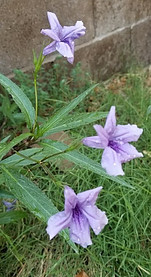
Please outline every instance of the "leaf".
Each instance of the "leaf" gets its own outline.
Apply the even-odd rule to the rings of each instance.
[[[36,54],[34,50],[33,51],[34,64],[35,68],[34,73],[37,75],[39,71],[44,60],[45,56],[43,56],[43,48],[40,52],[39,56],[37,59]]]
[[[23,158],[24,157],[17,155],[19,154],[15,154],[7,158],[0,161],[0,164],[3,164],[9,166],[26,166],[31,164],[35,164],[35,162],[29,159],[32,158],[39,160],[43,158],[48,155],[48,153],[44,155],[42,153],[43,148],[30,148],[32,149],[28,149],[17,152],[20,153],[22,155],[27,157],[27,159]],[[35,155],[36,154],[38,155]]]
[[[4,198],[15,199],[14,195],[11,193],[11,192],[0,189],[0,198]]]
[[[10,137],[12,135],[8,135],[8,136],[1,140],[0,143],[4,143],[7,142],[7,141]]]
[[[60,155],[64,158],[80,166],[81,167],[91,171],[100,175],[117,183],[118,183],[123,186],[134,189],[134,187],[129,184],[125,181],[124,182],[123,178],[111,176],[106,173],[104,169],[102,169],[101,165],[93,160],[89,158],[85,155],[75,150]],[[61,152],[67,149],[68,147],[68,146],[60,142],[56,142],[48,140],[46,140],[40,144],[44,147],[45,147],[45,151],[47,151],[52,154]]]
[[[49,131],[45,132],[45,135],[47,135],[71,129],[88,124],[106,117],[109,114],[105,112],[100,112],[96,111],[98,112],[86,113],[84,113],[79,115],[73,116],[68,116],[68,119],[67,117],[66,121],[61,122],[60,121],[56,127],[52,127]]]
[[[18,173],[8,169],[3,166],[1,166],[1,167],[5,174],[6,182],[7,185],[18,200],[24,204],[34,215],[38,217],[45,222],[47,222],[50,217],[59,211],[57,209],[52,202],[35,184],[24,176]],[[69,239],[69,234],[68,230],[63,230],[63,231],[59,233],[66,239],[69,245],[73,248],[76,253],[78,253],[78,250],[74,243]]]
[[[146,112],[147,116],[151,114],[151,105],[149,105],[147,109],[147,114]]]
[[[35,118],[35,112],[34,107],[33,107],[31,102],[27,96],[24,93],[16,84],[6,77],[4,75],[0,74],[0,83],[5,90],[11,95],[13,99],[20,109],[24,115],[26,121],[29,128],[32,129],[33,124],[34,126]]]
[[[12,148],[13,147],[19,143],[23,140],[32,135],[31,133],[25,133],[23,134],[22,134],[16,137],[10,142],[6,144],[7,143],[1,144],[0,145],[0,161]]]
[[[0,224],[6,224],[14,222],[26,217],[27,217],[27,213],[22,211],[8,211],[10,212],[6,212],[0,213]]]
[[[48,153],[55,154],[59,153],[63,151],[67,150],[67,152],[63,154],[60,154],[60,157],[64,158],[82,167],[100,175],[104,177],[129,188],[134,189],[134,187],[129,184],[121,178],[108,175],[102,168],[100,164],[89,158],[85,155],[75,150],[69,152],[70,147],[60,142],[56,142],[51,140],[44,140],[41,144],[42,148],[29,149],[21,151],[19,152],[26,156],[32,157],[32,159],[40,161],[42,159],[48,156]],[[13,156],[9,157],[4,160],[1,161],[0,164],[5,164],[8,166],[24,166],[32,164],[35,164],[36,162],[27,159],[27,160],[15,154]],[[51,161],[51,158],[47,159]]]
[[[40,126],[40,136],[44,135],[44,134],[50,130],[51,130],[52,127],[57,126],[59,121],[63,120],[64,117],[71,111],[87,96],[97,85],[96,84],[94,85],[85,91],[84,92],[74,99],[66,106],[61,109],[45,123],[44,124]]]

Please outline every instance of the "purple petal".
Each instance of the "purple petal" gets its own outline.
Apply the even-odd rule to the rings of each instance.
[[[104,128],[106,132],[110,135],[114,132],[116,125],[115,109],[115,106],[112,106],[107,117],[107,118]]]
[[[97,125],[97,124],[93,126],[97,133],[97,134],[100,138],[100,139],[102,146],[103,150],[106,146],[107,147],[109,141],[108,140],[109,137],[107,133],[104,128],[100,125]]]
[[[103,212],[94,205],[93,206],[89,205],[85,206],[82,209],[83,214],[85,215],[88,220],[91,227],[96,235],[97,235],[101,232],[104,227],[108,222],[108,220],[106,216],[105,212]]]
[[[59,53],[65,57],[69,58],[73,58],[73,54],[71,49],[68,43],[61,42],[57,42],[56,45],[56,49]]]
[[[74,209],[77,203],[77,196],[74,191],[74,190],[67,186],[66,185],[64,190],[65,204],[65,211],[68,212],[72,211],[72,209]]]
[[[9,202],[4,200],[1,202],[6,206],[7,210],[5,211],[9,211],[15,208],[16,202],[16,198],[13,202]]]
[[[92,242],[90,236],[90,231],[89,224],[87,218],[83,215],[81,214],[80,216],[76,218],[72,218],[72,220],[70,226],[70,239],[74,242],[81,245],[82,247],[86,248],[87,246],[92,244]]]
[[[81,207],[82,205],[82,207],[86,205],[94,205],[98,196],[99,192],[101,191],[102,187],[97,187],[97,188],[85,191],[77,194],[78,203],[79,203]]]
[[[55,51],[56,51],[56,42],[55,41],[51,43],[43,49],[43,55],[47,55]]]
[[[72,217],[72,213],[66,213],[63,211],[64,212],[60,212],[50,217],[48,221],[48,225],[46,229],[47,232],[50,238],[50,240],[58,233],[62,230],[68,227],[69,227]]]
[[[90,136],[92,137],[87,137],[83,139],[82,138],[82,142],[83,144],[92,148],[104,149],[104,148],[101,141],[99,136]]]
[[[56,41],[60,41],[59,37],[58,37],[57,33],[52,30],[48,29],[42,29],[41,32],[41,34],[48,36]]]
[[[12,203],[4,200],[2,201],[4,205],[8,208],[13,207],[11,206],[15,204]]]
[[[74,60],[74,40],[73,42],[70,38],[68,42],[68,43],[73,55],[73,57],[69,58],[67,58],[68,62],[72,64],[73,64]]]
[[[118,153],[115,152],[112,148],[108,147],[106,147],[103,153],[101,163],[102,167],[104,168],[109,175],[117,176],[118,175],[124,175],[124,173],[122,169],[120,158],[118,157]]]
[[[74,57],[70,58],[67,58],[67,61],[71,64],[73,64],[74,60]]]
[[[68,40],[70,38],[73,40],[79,38],[81,36],[85,35],[85,32],[86,28],[84,26],[82,21],[77,21],[75,25],[76,26],[64,26],[62,29],[61,39],[62,41],[64,40]]]
[[[124,163],[131,160],[135,158],[142,157],[143,157],[143,154],[137,151],[137,149],[132,145],[128,143],[122,145],[120,145],[119,150],[119,158],[122,164],[123,163]]]
[[[139,138],[143,131],[143,129],[137,127],[137,125],[132,125],[128,124],[126,125],[117,125],[114,132],[112,136],[112,139],[123,141],[125,143],[133,141],[137,141]]]
[[[62,27],[59,22],[57,17],[54,13],[50,12],[47,12],[48,19],[51,29],[55,31],[59,37],[60,32],[61,34]]]

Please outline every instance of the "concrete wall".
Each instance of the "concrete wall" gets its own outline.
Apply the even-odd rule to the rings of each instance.
[[[113,73],[123,69],[127,63],[133,60],[137,61],[145,65],[151,63],[151,52],[150,48],[151,42],[151,0],[61,0],[4,0],[0,0],[0,9],[1,19],[0,32],[1,36],[0,51],[0,71],[4,74],[10,75],[15,67],[25,70],[32,68],[32,49],[35,49],[38,54],[44,42],[46,46],[51,41],[39,33],[42,28],[49,28],[46,12],[49,11],[56,13],[62,25],[74,25],[77,20],[82,20],[87,29],[86,35],[78,40],[75,55],[75,63],[81,61],[83,67],[90,71],[97,78],[105,79]],[[54,60],[57,54],[48,55],[45,62],[50,62]]]

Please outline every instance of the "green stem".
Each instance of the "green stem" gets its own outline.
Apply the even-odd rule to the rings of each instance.
[[[40,161],[27,156],[13,149],[14,152],[19,156],[23,158],[34,162],[38,164],[42,163]]]
[[[49,158],[53,158],[52,157],[67,153],[68,152],[75,150],[80,144],[79,142],[78,144],[72,145],[67,148],[64,150],[57,153],[55,153],[43,158],[43,159],[40,160],[40,162],[43,162]]]
[[[37,160],[22,154],[14,150],[14,151],[17,155],[22,157],[23,158],[34,162],[40,166],[41,166],[45,173],[47,173],[54,183],[62,187],[62,185],[50,172],[48,168],[45,164],[42,163],[42,161]]]
[[[34,73],[34,83],[35,97],[35,123],[33,129],[33,133],[35,130],[37,122],[38,108],[38,99],[37,84],[37,75],[38,74]]]
[[[70,151],[69,149],[68,151],[68,147],[67,149],[58,153],[55,153],[48,156],[40,160],[40,162],[44,162],[46,160],[55,156],[57,156],[63,154],[64,154]]]

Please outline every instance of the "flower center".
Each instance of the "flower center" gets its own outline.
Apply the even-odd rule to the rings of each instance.
[[[82,214],[80,209],[78,205],[77,204],[73,210],[73,215],[72,215],[75,220],[78,220],[80,218],[81,214]]]
[[[113,141],[109,141],[108,146],[110,147],[117,152],[119,152],[119,146],[117,142]]]

